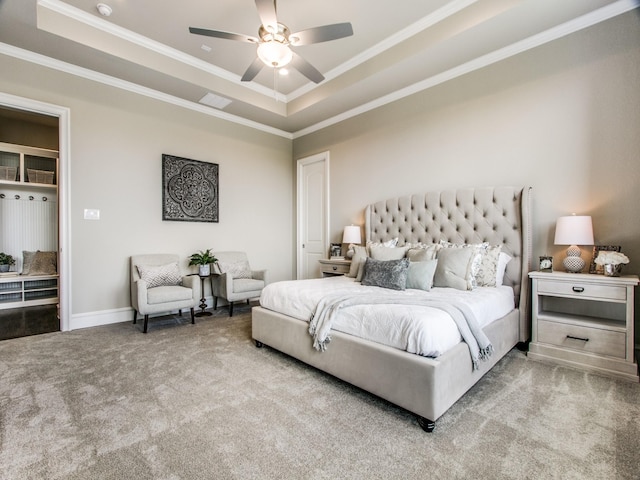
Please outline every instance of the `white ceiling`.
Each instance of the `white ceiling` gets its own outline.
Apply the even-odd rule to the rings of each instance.
[[[251,83],[239,79],[255,58],[255,46],[247,43],[189,34],[189,26],[258,36],[259,20],[254,0],[181,0],[177,2],[154,0],[102,0],[114,10],[110,17],[102,17],[96,8],[98,0],[0,0],[0,53],[23,58],[201,111],[293,138],[427,88],[592,25],[637,7],[638,0],[380,0],[280,0],[277,4],[278,20],[295,31],[333,23],[352,22],[354,36],[319,44],[295,47],[296,51],[327,77],[321,84],[315,84],[293,69],[288,76],[276,75],[266,66]],[[222,110],[197,104],[208,91],[232,101]]]

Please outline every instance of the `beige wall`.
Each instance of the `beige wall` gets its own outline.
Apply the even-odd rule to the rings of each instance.
[[[128,272],[128,256],[139,253],[172,252],[180,254],[186,267],[188,255],[200,249],[229,250],[247,250],[253,267],[267,269],[271,281],[291,278],[293,270],[291,251],[293,247],[291,141],[147,98],[2,56],[0,91],[69,108],[71,121],[71,216],[72,316],[85,317],[93,312],[107,312],[129,307]],[[219,164],[220,196],[220,223],[162,222],[161,157],[163,153]],[[101,219],[97,221],[83,220],[84,208],[100,209]]]
[[[553,254],[555,266],[561,266],[565,247],[552,245],[556,218],[574,212],[593,216],[595,242],[604,245],[621,245],[632,261],[624,270],[628,273],[640,273],[640,187],[640,15],[634,11],[435,88],[294,141],[294,160],[328,149],[331,154],[331,241],[339,242],[343,225],[363,222],[363,205],[393,196],[466,186],[505,185],[529,185],[533,187],[534,256]]]
[[[59,144],[58,128],[37,123],[37,119],[38,115],[33,114],[34,121],[21,119],[11,118],[11,112],[6,109],[0,108],[0,142],[37,147],[52,150],[58,150]],[[8,113],[10,116],[3,116]]]

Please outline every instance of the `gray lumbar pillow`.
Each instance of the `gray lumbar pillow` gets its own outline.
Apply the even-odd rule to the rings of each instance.
[[[364,265],[362,280],[362,285],[379,287],[397,290],[405,290],[406,287],[407,273],[410,261],[406,258],[398,260],[392,260],[384,261],[371,258],[367,258]]]
[[[470,248],[443,248],[438,253],[438,261],[435,273],[433,286],[438,287],[449,287],[461,290],[466,290],[470,289],[468,279],[471,263],[471,259],[474,254],[474,249]]]
[[[435,260],[430,260],[410,263],[408,269],[406,285],[406,288],[411,289],[418,289],[428,291],[432,288],[433,282],[438,260],[434,259]]]

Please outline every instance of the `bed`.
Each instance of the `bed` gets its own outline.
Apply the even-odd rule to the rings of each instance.
[[[382,244],[397,239],[397,245],[433,245],[447,242],[451,245],[499,245],[502,251],[511,257],[504,270],[502,285],[508,287],[513,297],[512,308],[505,314],[482,327],[482,333],[491,342],[492,354],[474,365],[470,345],[459,341],[435,358],[405,351],[395,347],[332,329],[326,351],[315,348],[309,332],[310,323],[282,308],[261,305],[252,308],[252,336],[258,347],[265,345],[280,351],[395,404],[415,414],[419,424],[425,431],[432,432],[437,420],[507,353],[519,343],[528,341],[530,334],[530,322],[528,316],[528,275],[531,260],[530,213],[531,187],[485,187],[443,191],[399,197],[369,205],[365,208],[365,236],[368,244]],[[345,287],[354,280],[326,278],[315,282],[344,282]]]

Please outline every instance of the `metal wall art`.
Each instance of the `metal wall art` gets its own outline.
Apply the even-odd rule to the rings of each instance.
[[[163,193],[163,220],[176,221],[209,222],[218,222],[219,204],[218,164],[199,161],[163,154],[162,159]]]

